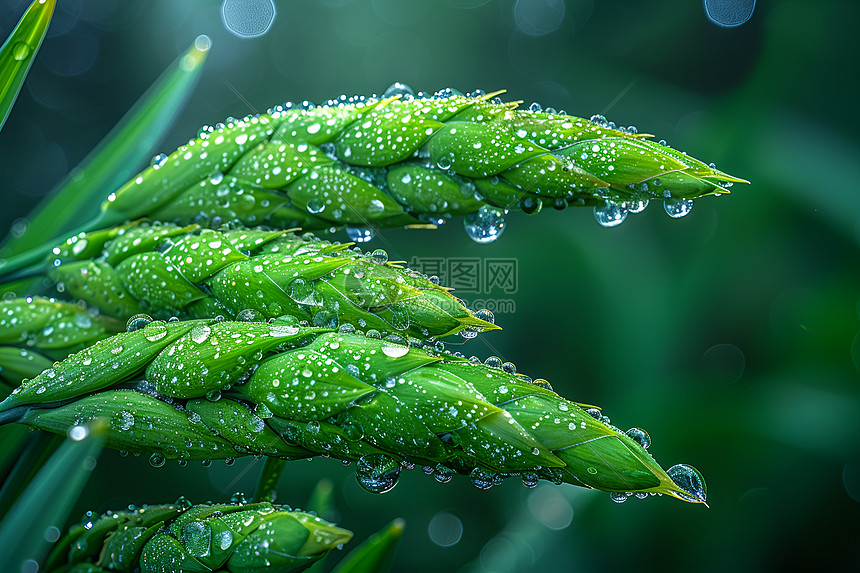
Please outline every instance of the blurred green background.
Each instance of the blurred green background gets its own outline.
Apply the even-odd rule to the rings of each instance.
[[[652,453],[665,465],[691,463],[708,478],[710,509],[659,497],[616,504],[601,492],[542,485],[532,491],[513,481],[484,493],[462,478],[441,486],[418,470],[404,473],[396,490],[379,497],[359,489],[351,468],[329,459],[289,464],[278,500],[301,508],[320,477],[334,480],[341,523],[362,539],[399,515],[408,522],[394,571],[857,571],[860,567],[860,156],[858,100],[860,3],[845,1],[759,2],[750,21],[731,29],[713,24],[697,0],[600,0],[279,1],[272,28],[258,38],[238,38],[225,29],[218,0],[128,2],[60,0],[45,43],[0,138],[3,234],[104,136],[153,80],[199,34],[209,34],[214,44],[200,85],[160,150],[168,153],[196,133],[199,126],[260,111],[285,100],[319,102],[343,93],[381,93],[395,80],[429,93],[448,86],[464,91],[507,89],[507,99],[537,102],[583,116],[602,113],[752,182],[728,196],[697,201],[689,217],[673,221],[655,204],[612,230],[598,227],[589,209],[546,210],[535,216],[511,213],[504,235],[492,245],[474,245],[456,219],[437,231],[384,230],[369,246],[388,250],[392,259],[449,257],[517,259],[516,311],[496,314],[504,329],[462,344],[462,352],[514,361],[521,372],[548,379],[558,392],[573,400],[601,405],[618,427],[643,426],[653,437]],[[146,460],[105,452],[74,513],[188,498],[222,501],[236,490],[251,491],[261,463],[248,458],[226,465],[150,468]],[[0,7],[0,31],[5,38],[29,2],[5,0]]]

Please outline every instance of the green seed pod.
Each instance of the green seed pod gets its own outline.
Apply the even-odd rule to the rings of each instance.
[[[35,376],[53,363],[110,335],[122,331],[124,324],[108,317],[94,314],[76,305],[40,297],[30,297],[0,301],[0,380],[13,385],[19,384],[23,379]]]
[[[50,274],[71,296],[79,298],[123,320],[144,311],[158,318],[203,318],[221,315],[272,318],[287,314],[317,326],[334,327],[345,324],[418,338],[439,337],[465,331],[476,332],[496,328],[493,324],[478,318],[444,288],[416,273],[389,262],[381,251],[370,257],[347,250],[348,245],[333,244],[288,233],[253,230],[214,231],[163,225],[128,225],[111,230],[75,236],[54,250]]]
[[[49,557],[48,563],[54,570],[65,566],[68,571],[140,571],[144,573],[169,573],[223,571],[233,573],[281,572],[301,571],[352,538],[352,533],[310,514],[267,503],[206,505],[192,506],[186,503],[172,505],[146,506],[134,510],[110,512],[73,528]]]
[[[17,421],[48,431],[64,432],[72,425],[103,416],[112,420],[107,447],[156,453],[158,465],[166,458],[223,458],[245,453],[264,453],[290,459],[319,455],[357,462],[357,479],[368,491],[385,492],[395,486],[402,466],[423,465],[440,481],[447,481],[453,473],[469,475],[476,487],[486,489],[513,475],[532,486],[541,478],[609,491],[620,502],[630,494],[665,493],[688,501],[705,502],[705,482],[693,467],[678,465],[665,472],[647,452],[650,440],[642,429],[618,430],[598,409],[569,402],[552,391],[544,381],[534,382],[493,358],[485,364],[357,333],[332,332],[294,327],[288,333],[275,323],[192,321],[167,324],[172,333],[169,342],[156,341],[145,351],[112,353],[111,348],[139,348],[136,332],[120,334],[70,358],[53,369],[54,379],[45,373],[23,386],[0,405],[0,421]],[[115,357],[123,366],[105,369],[104,378],[94,385],[92,376],[73,383],[55,382],[59,374],[76,372],[80,362],[96,354]],[[257,357],[240,369],[234,341],[249,341],[247,353]],[[282,339],[278,347],[256,346],[255,339]],[[158,366],[163,361],[178,378],[161,376]],[[167,402],[139,393],[154,388]],[[227,362],[220,361],[219,350],[233,358]],[[55,402],[41,399],[47,393]]]
[[[467,215],[466,228],[477,242],[486,242],[501,234],[499,220],[509,208],[535,213],[543,202],[595,206],[597,220],[608,227],[622,221],[628,211],[639,212],[649,200],[665,201],[667,212],[675,217],[687,214],[693,198],[726,192],[733,182],[744,182],[637,132],[634,128],[617,128],[599,115],[588,120],[555,112],[542,112],[538,105],[522,110],[491,95],[461,96],[448,90],[431,97],[415,97],[407,89],[385,98],[342,98],[318,107],[280,106],[263,115],[231,121],[174,152],[162,162],[148,168],[109,197],[103,208],[105,220],[118,221],[143,217],[186,224],[238,221],[246,225],[265,224],[280,228],[326,229],[336,225],[355,228],[353,234],[368,239],[373,228],[443,223],[453,216]]]

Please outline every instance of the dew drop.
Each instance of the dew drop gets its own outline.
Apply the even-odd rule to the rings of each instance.
[[[673,218],[681,218],[689,214],[693,205],[693,199],[669,198],[664,201],[664,209],[669,216]]]
[[[158,453],[154,453],[150,456],[149,461],[150,465],[157,468],[165,465],[166,460],[164,456]]]
[[[190,333],[191,338],[194,342],[199,344],[204,342],[208,339],[211,334],[211,328],[206,325],[198,325],[193,328]]]
[[[396,460],[383,454],[365,454],[359,459],[356,470],[356,478],[359,484],[366,490],[373,493],[384,493],[389,491],[395,487],[398,481],[401,469]]]
[[[375,234],[373,229],[369,227],[347,227],[345,230],[351,242],[362,243],[368,242],[374,238]]]
[[[594,216],[596,220],[602,227],[609,228],[619,225],[627,218],[628,211],[619,204],[611,201],[605,201],[603,206],[594,206]]]
[[[626,431],[626,435],[638,443],[644,449],[648,449],[651,444],[651,439],[649,434],[645,430],[638,428],[633,427]]]
[[[143,329],[153,321],[152,317],[148,315],[144,314],[138,314],[131,317],[127,322],[126,331],[131,332],[137,331]]]
[[[503,211],[484,205],[475,213],[467,215],[464,219],[464,225],[467,235],[474,241],[481,244],[493,242],[501,236],[506,226]]]
[[[666,473],[678,487],[687,494],[679,494],[682,498],[692,502],[696,502],[705,503],[707,495],[707,489],[705,481],[700,472],[691,466],[684,464],[679,464],[670,468]]]

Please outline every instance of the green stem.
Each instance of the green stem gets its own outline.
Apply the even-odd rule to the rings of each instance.
[[[253,498],[254,502],[261,502],[263,501],[274,502],[276,495],[276,490],[282,474],[283,469],[286,463],[285,459],[271,457],[267,457],[259,479],[257,483]]]
[[[43,273],[45,272],[46,259],[62,237],[67,237],[95,230],[101,227],[119,223],[121,221],[115,221],[116,217],[101,212],[98,216],[78,228],[46,241],[40,245],[5,259],[0,259],[0,281],[5,282]]]

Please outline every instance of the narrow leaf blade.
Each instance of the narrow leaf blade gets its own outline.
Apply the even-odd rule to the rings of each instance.
[[[352,551],[338,564],[333,573],[385,573],[389,571],[401,536],[405,526],[404,519],[398,518],[393,521],[384,528],[370,537]]]
[[[16,100],[25,79],[44,38],[54,10],[56,0],[34,0],[17,25],[0,49],[0,128],[1,130]]]
[[[0,251],[0,255],[8,256],[20,253],[43,242],[45,235],[58,236],[71,230],[82,221],[91,219],[97,212],[102,199],[136,173],[142,163],[151,156],[155,147],[173,123],[196,85],[206,60],[211,42],[207,36],[199,36],[185,53],[175,60],[137,101],[121,120],[102,140],[51,192],[29,218],[27,229],[19,238],[9,239]]]
[[[95,465],[95,459],[101,449],[103,440],[98,426],[86,428],[77,426],[66,441],[45,465],[9,512],[0,525],[0,571],[20,571],[25,563],[32,560],[38,563],[47,552],[46,530],[51,527],[63,528],[74,503]]]

